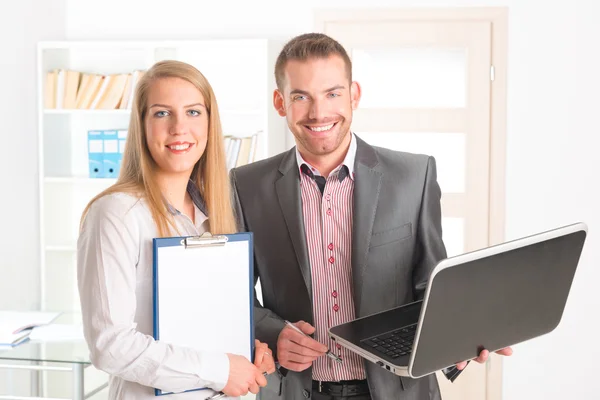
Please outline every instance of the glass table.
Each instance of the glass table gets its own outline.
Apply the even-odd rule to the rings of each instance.
[[[61,341],[41,341],[29,340],[13,348],[0,347],[0,369],[18,369],[31,371],[31,397],[0,395],[0,399],[4,400],[13,399],[41,399],[41,379],[43,371],[63,371],[72,374],[72,400],[83,400],[91,397],[108,386],[107,382],[86,393],[84,386],[84,370],[91,365],[88,347],[83,339]],[[73,323],[73,315],[62,315],[54,322],[59,323]],[[12,363],[16,361],[20,363]]]

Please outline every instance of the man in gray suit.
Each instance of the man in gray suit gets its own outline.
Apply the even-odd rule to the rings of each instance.
[[[285,116],[298,145],[294,149],[274,157],[232,170],[231,175],[240,227],[254,233],[255,274],[262,284],[263,306],[256,302],[255,315],[256,337],[269,345],[285,376],[280,381],[271,376],[268,388],[261,391],[261,399],[323,399],[424,400],[441,399],[435,374],[416,380],[396,376],[336,345],[326,334],[331,326],[412,302],[423,297],[428,276],[438,261],[446,257],[441,228],[440,189],[437,183],[435,162],[432,157],[392,151],[370,146],[350,131],[352,115],[360,100],[360,86],[351,79],[351,62],[343,47],[333,39],[321,34],[305,34],[292,39],[283,49],[278,58],[275,70],[278,90],[274,92],[274,105],[281,116]],[[345,361],[339,365],[324,355],[328,348]],[[284,320],[293,321],[300,330],[314,338],[306,337],[286,326]],[[489,353],[484,349],[477,361],[484,362]],[[466,366],[465,362],[458,365],[453,374]]]

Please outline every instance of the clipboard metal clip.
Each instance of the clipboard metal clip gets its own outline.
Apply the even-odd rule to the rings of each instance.
[[[200,236],[187,237],[181,240],[181,244],[185,246],[186,250],[189,247],[196,247],[219,246],[224,246],[228,241],[228,237],[224,235],[219,235],[213,236],[210,232],[206,232]]]

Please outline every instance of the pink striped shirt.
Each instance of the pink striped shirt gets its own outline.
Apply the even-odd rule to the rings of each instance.
[[[296,152],[300,173],[300,180],[303,215],[312,279],[314,325],[316,329],[314,338],[327,346],[344,360],[340,365],[327,357],[320,357],[313,364],[313,380],[334,381],[361,379],[366,378],[362,359],[357,355],[341,347],[329,338],[327,332],[330,327],[354,320],[355,314],[353,297],[351,260],[352,246],[353,205],[354,177],[353,169],[356,150],[356,141],[352,134],[350,147],[343,163],[330,174],[326,181],[324,191],[322,196],[315,180],[302,171],[302,164],[306,164],[315,176],[320,176],[319,172],[304,160],[298,151]],[[348,170],[348,176],[340,182],[338,174],[344,165]]]

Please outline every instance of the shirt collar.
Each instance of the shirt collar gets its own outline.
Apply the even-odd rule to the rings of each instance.
[[[354,165],[356,156],[357,146],[357,142],[354,135],[351,131],[351,142],[343,162],[332,171],[332,175],[338,173],[342,166],[346,166],[348,170],[350,179],[354,180]],[[296,158],[299,170],[302,174],[302,165],[305,164],[309,167],[310,171],[316,176],[321,176],[320,172],[310,164],[304,160],[296,145]]]
[[[189,179],[187,187],[187,192],[190,196],[196,208],[208,219],[208,216],[206,208],[206,204],[198,188],[195,183]],[[169,212],[173,215],[178,215],[181,213],[175,208],[171,204],[167,203],[167,208]]]

